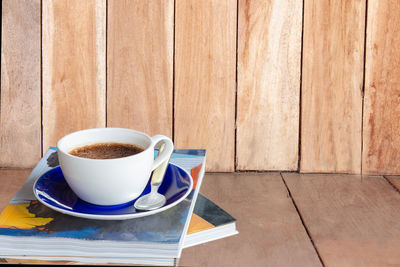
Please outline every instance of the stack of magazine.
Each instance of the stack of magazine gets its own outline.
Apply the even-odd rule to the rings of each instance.
[[[35,198],[33,191],[33,186],[35,182],[41,175],[54,168],[58,167],[58,161],[56,148],[50,148],[34,169],[22,187],[15,195],[0,215],[0,261],[14,263],[34,262],[39,263],[60,262],[74,264],[118,264],[173,265],[177,264],[183,248],[196,245],[237,234],[235,219],[214,203],[199,193],[205,170],[205,150],[175,150],[171,157],[170,162],[182,168],[192,175],[193,183],[193,188],[190,193],[185,199],[169,209],[152,215],[124,220],[102,220],[81,218],[61,213],[44,205]]]

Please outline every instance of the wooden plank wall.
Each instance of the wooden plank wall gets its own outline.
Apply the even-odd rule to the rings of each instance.
[[[234,171],[235,121],[235,89],[236,49],[236,17],[237,13],[235,0],[220,1],[208,0],[201,1],[195,0],[178,0],[176,3],[175,40],[175,144],[179,147],[195,148],[207,147],[207,170]]]
[[[2,1],[1,54],[0,123],[0,166],[15,167],[31,167],[41,158],[41,101],[40,97],[41,93],[40,42],[40,0],[31,1],[31,0],[18,1],[11,0]]]
[[[368,0],[368,7],[367,35],[366,50],[365,87],[364,121],[363,142],[363,172],[375,174],[400,174],[400,53],[400,4],[396,1],[390,1]]]
[[[273,1],[253,0],[239,0],[238,41],[238,90],[237,119],[237,169],[242,170],[298,170],[299,117],[300,71],[302,24],[302,0],[277,0]]]
[[[106,6],[106,0],[91,0],[87,1],[73,0],[42,0],[42,6],[43,35],[42,41],[43,75],[43,148],[45,152],[49,146],[55,146],[58,139],[71,132],[87,128],[100,127],[105,127],[105,83],[106,73],[105,62],[106,56],[105,52]]]
[[[124,1],[109,1],[108,12],[107,59],[107,127],[122,127],[136,129],[152,135],[157,134],[163,134],[171,137],[172,133],[173,55],[174,0],[126,0]]]
[[[301,170],[305,172],[326,172],[361,173],[361,147],[362,105],[365,17],[365,1],[349,1],[345,0],[335,1],[334,5],[330,0],[306,0],[304,4],[304,28],[303,51],[302,86],[301,143]]]
[[[161,133],[173,138],[177,148],[207,148],[207,171],[287,170],[305,172],[400,174],[400,119],[400,39],[399,6],[396,1],[360,0],[349,1],[307,0],[286,1],[270,0],[206,0],[202,1],[188,0],[111,1],[103,0],[2,0],[0,115],[0,167],[30,167],[35,165],[44,150],[55,145],[58,139],[69,132],[90,127],[124,127],[136,129],[152,134]]]

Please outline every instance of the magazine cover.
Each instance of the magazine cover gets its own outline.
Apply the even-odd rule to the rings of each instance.
[[[188,235],[211,229],[232,223],[236,223],[236,219],[224,210],[204,196],[199,194],[197,199],[191,220],[190,225],[188,232]]]
[[[199,194],[197,198],[190,224],[184,243],[184,248],[185,248],[197,245],[234,235],[238,233],[236,226],[236,219],[227,212],[203,195]]]
[[[183,168],[190,173],[193,179],[193,189],[187,198],[175,206],[162,212],[150,216],[118,221],[112,220],[111,221],[87,219],[66,215],[53,210],[45,206],[36,200],[32,190],[34,182],[42,174],[58,165],[56,148],[50,148],[32,172],[23,186],[6,207],[0,215],[0,257],[8,255],[57,256],[86,256],[119,257],[123,256],[132,257],[151,257],[168,258],[180,256],[183,240],[189,226],[189,222],[194,208],[194,201],[197,196],[205,168],[205,150],[175,150],[169,161]]]

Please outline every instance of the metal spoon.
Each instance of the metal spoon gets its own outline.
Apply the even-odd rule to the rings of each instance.
[[[166,199],[164,195],[158,193],[158,189],[161,184],[165,174],[166,169],[168,165],[169,160],[167,160],[153,171],[151,182],[151,192],[147,194],[142,196],[134,202],[134,207],[139,210],[153,210],[161,207],[166,204]],[[159,155],[164,150],[165,144],[162,144],[159,150]]]

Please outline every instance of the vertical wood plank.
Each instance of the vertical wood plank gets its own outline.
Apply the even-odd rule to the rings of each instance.
[[[362,0],[350,1],[306,0],[304,6],[303,66],[302,79],[301,154],[300,171],[305,172],[324,172],[361,173],[361,136],[362,114],[362,95],[364,42],[366,1]]]
[[[41,73],[40,64],[40,0],[1,0],[2,8],[1,75],[0,120],[0,167],[33,167],[41,157],[41,122],[40,77]]]
[[[180,148],[207,148],[207,171],[234,171],[235,86],[236,54],[236,30],[237,4],[235,0],[221,1],[206,0],[202,1],[192,0],[176,0],[175,39],[175,145]]]
[[[172,136],[172,93],[174,6],[174,0],[152,0],[148,1],[134,0],[127,1],[109,1],[108,17],[107,72],[107,125],[111,126],[131,128],[151,134],[161,134]]]
[[[287,0],[264,1],[260,0],[239,0],[238,43],[238,75],[237,138],[237,168],[241,170],[297,170],[298,166],[300,72],[302,21],[302,0],[291,1]]]
[[[43,26],[42,48],[43,52],[43,149],[56,145],[57,140],[66,134],[81,129],[105,126],[105,52],[106,0],[91,0],[87,1],[71,0],[43,0],[43,12],[42,16]]]
[[[363,145],[363,172],[373,174],[400,174],[400,92],[400,6],[398,1],[390,1],[368,0],[368,16],[367,27],[365,81]]]

